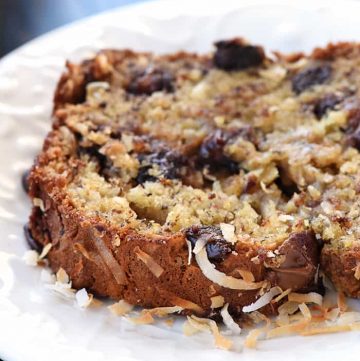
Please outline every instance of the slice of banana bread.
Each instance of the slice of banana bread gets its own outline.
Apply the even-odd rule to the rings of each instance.
[[[360,259],[358,243],[360,229],[359,174],[360,154],[360,103],[358,96],[360,84],[360,45],[343,43],[316,50],[308,57],[301,54],[266,56],[262,48],[248,44],[241,38],[217,42],[215,53],[202,56],[186,53],[162,56],[128,51],[105,50],[79,65],[69,63],[56,89],[53,127],[30,173],[29,192],[34,204],[29,226],[32,237],[42,245],[53,243],[47,258],[55,271],[62,267],[69,274],[75,288],[85,287],[97,295],[126,300],[130,303],[150,307],[178,305],[190,312],[205,315],[214,314],[216,295],[229,305],[229,311],[235,315],[274,286],[301,292],[317,290],[319,263],[340,289],[353,296],[359,296],[360,272],[356,259]],[[264,312],[275,312],[276,303],[266,305]]]

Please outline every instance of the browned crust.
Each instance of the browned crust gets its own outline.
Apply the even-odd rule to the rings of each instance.
[[[360,263],[360,247],[353,247],[349,249],[339,249],[325,244],[321,254],[321,267],[324,272],[331,280],[337,289],[341,291],[346,295],[350,297],[359,298],[360,296],[360,280],[355,277],[356,269]]]
[[[44,212],[34,206],[30,221],[30,229],[34,238],[43,245],[51,242],[53,245],[48,256],[51,267],[56,272],[61,266],[69,274],[75,288],[86,288],[97,295],[126,300],[130,303],[148,307],[176,305],[175,298],[181,298],[197,304],[204,310],[203,314],[211,314],[211,297],[222,294],[232,313],[240,313],[242,307],[251,303],[258,297],[258,291],[243,291],[226,289],[208,280],[202,273],[194,259],[187,266],[188,250],[183,233],[177,233],[167,237],[152,236],[146,237],[126,227],[118,228],[100,218],[87,216],[73,206],[63,190],[64,186],[71,181],[72,175],[76,170],[77,164],[76,150],[64,146],[65,141],[58,127],[61,122],[61,108],[67,104],[81,102],[83,98],[86,83],[95,80],[105,79],[111,74],[98,56],[91,60],[85,61],[81,66],[67,63],[67,71],[61,77],[54,97],[54,109],[56,116],[54,128],[45,141],[44,148],[30,174],[30,196],[42,199],[46,208]],[[312,233],[304,232],[292,235],[279,249],[272,249],[278,256],[269,261],[266,253],[270,250],[255,245],[240,243],[236,245],[235,254],[231,254],[222,262],[216,265],[219,270],[235,277],[239,277],[238,269],[252,271],[256,281],[267,280],[272,285],[303,291],[312,288],[319,261],[320,246]],[[94,244],[94,237],[100,237],[120,265],[126,276],[126,284],[119,284],[100,255]],[[133,251],[138,247],[152,257],[165,271],[159,278],[155,277]],[[56,159],[67,172],[66,176],[49,177],[43,166]],[[110,67],[126,57],[134,57],[138,54],[128,50],[122,51],[106,51]],[[180,53],[163,57],[162,60],[186,59],[190,61],[195,58],[207,64],[211,61],[208,56],[199,57],[193,54]],[[114,237],[120,237],[120,246],[113,246]],[[277,305],[267,307],[266,312],[272,313]],[[285,273],[290,274],[291,283]],[[85,253],[78,250],[85,249]]]

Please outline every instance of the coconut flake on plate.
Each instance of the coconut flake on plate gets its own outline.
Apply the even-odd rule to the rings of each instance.
[[[84,287],[76,292],[75,297],[77,304],[80,308],[85,308],[89,307],[93,300],[93,295],[88,293]]]
[[[274,297],[282,293],[282,291],[280,287],[276,286],[274,287],[273,287],[267,292],[259,298],[253,303],[249,305],[242,308],[242,311],[246,313],[252,312],[261,308],[269,304]]]
[[[199,324],[202,325],[206,325],[208,330],[213,334],[215,342],[215,346],[218,348],[225,349],[223,350],[228,350],[233,346],[233,342],[230,340],[226,338],[220,333],[217,323],[213,320],[205,318],[200,318],[193,315],[190,318],[193,325]],[[198,326],[201,327],[203,326]]]
[[[315,292],[311,292],[306,294],[291,292],[288,296],[288,300],[300,303],[314,303],[320,306],[321,306],[323,302],[323,296]]]
[[[227,302],[221,310],[220,313],[222,317],[223,321],[226,326],[231,332],[234,335],[240,335],[241,331],[241,330],[240,326],[236,323],[228,311],[229,304]]]
[[[53,284],[45,284],[45,288],[49,289],[53,291],[63,297],[67,299],[75,299],[75,294],[76,290],[72,289],[72,285],[70,279],[70,278],[66,272],[63,268],[60,268],[56,274],[56,282]]]
[[[131,312],[134,306],[128,303],[124,300],[121,300],[109,306],[108,307],[109,311],[113,314],[117,316],[122,316]]]

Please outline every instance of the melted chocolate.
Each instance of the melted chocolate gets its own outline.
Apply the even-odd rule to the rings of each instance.
[[[303,232],[293,233],[283,244],[278,250],[279,254],[274,261],[274,266],[270,267],[271,271],[268,276],[272,282],[284,289],[292,288],[294,290],[306,290],[310,287],[314,287],[314,280],[319,262],[319,260],[321,245],[312,231],[301,231]]]

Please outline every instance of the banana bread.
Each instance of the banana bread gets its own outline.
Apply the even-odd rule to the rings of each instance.
[[[351,296],[360,296],[360,254],[358,244],[360,226],[359,178],[360,150],[360,45],[351,43],[341,43],[314,50],[311,55],[275,53],[267,57],[262,47],[250,45],[241,38],[217,42],[213,54],[200,55],[183,52],[159,56],[127,50],[105,50],[80,64],[67,63],[67,70],[59,81],[54,100],[53,127],[29,175],[29,193],[34,205],[29,224],[29,234],[41,245],[52,244],[48,257],[50,265],[56,272],[61,266],[69,274],[75,288],[85,288],[96,294],[146,307],[181,306],[190,314],[215,315],[213,297],[222,296],[231,314],[241,314],[242,308],[253,302],[273,286],[300,292],[319,289],[319,267],[329,276],[338,288]],[[276,312],[276,304],[271,303],[262,310],[267,313]]]

